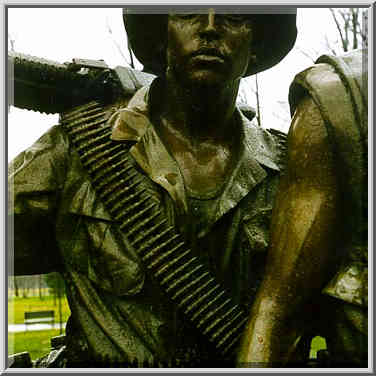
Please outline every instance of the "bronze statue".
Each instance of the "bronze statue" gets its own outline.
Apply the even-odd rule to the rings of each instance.
[[[274,216],[270,255],[264,279],[271,213],[285,161],[286,138],[278,132],[261,129],[245,117],[234,105],[241,77],[257,73],[278,63],[292,47],[296,37],[295,14],[256,15],[226,14],[211,9],[201,13],[178,12],[161,15],[124,12],[124,19],[131,47],[146,70],[158,75],[151,85],[140,89],[132,99],[106,105],[97,102],[79,106],[62,114],[61,125],[55,126],[29,149],[17,157],[10,166],[10,183],[14,225],[15,274],[44,273],[57,270],[62,273],[72,314],[67,324],[65,346],[40,364],[55,367],[127,366],[132,367],[231,367],[236,366],[305,364],[307,347],[301,336],[315,334],[311,320],[299,321],[297,316],[308,309],[307,300],[316,298],[327,281],[337,258],[325,251],[335,249],[334,229],[340,235],[338,186],[322,121],[312,101],[304,100],[299,104],[296,117],[304,126],[293,123],[289,144],[287,177],[283,179]],[[308,144],[309,158],[299,158],[307,129],[314,142]],[[250,321],[240,346],[238,340],[245,327],[252,306]],[[307,219],[299,223],[303,207]],[[326,163],[326,169],[317,168],[317,162]],[[310,256],[313,249],[317,251],[314,263]],[[288,208],[288,222],[283,216]],[[288,256],[281,263],[281,254]]]
[[[289,133],[288,146],[288,164],[277,195],[271,228],[271,242],[265,276],[252,309],[251,318],[244,336],[238,358],[238,363],[249,362],[269,366],[304,356],[299,346],[309,345],[312,334],[325,336],[330,356],[325,365],[334,367],[367,366],[368,330],[367,310],[368,304],[368,282],[367,243],[368,239],[367,160],[367,136],[368,130],[367,105],[368,75],[366,65],[368,51],[356,50],[339,57],[324,55],[317,60],[316,65],[297,75],[290,89],[290,106],[294,115]],[[322,288],[325,295],[318,295]]]

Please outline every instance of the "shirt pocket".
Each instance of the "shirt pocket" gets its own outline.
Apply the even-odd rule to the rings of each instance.
[[[266,252],[268,248],[269,244],[270,234],[270,227],[272,211],[272,207],[264,207],[255,210],[248,214],[244,216],[243,220],[243,224],[244,240],[247,246],[249,247],[250,253],[255,253]]]
[[[119,296],[127,296],[134,295],[140,292],[144,284],[145,274],[141,260],[127,241],[119,227],[120,223],[112,219],[106,210],[103,204],[97,197],[90,184],[85,182],[75,194],[69,205],[68,214],[75,226],[72,239],[70,260],[75,261],[76,269],[83,271],[92,282],[100,288]]]

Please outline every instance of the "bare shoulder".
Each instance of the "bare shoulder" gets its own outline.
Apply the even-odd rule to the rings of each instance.
[[[333,154],[326,127],[318,107],[311,97],[307,96],[302,99],[297,108],[293,117],[288,137],[288,173],[291,178],[312,178],[315,182],[321,177],[329,176],[334,174],[334,167]],[[320,185],[326,182],[321,181]]]

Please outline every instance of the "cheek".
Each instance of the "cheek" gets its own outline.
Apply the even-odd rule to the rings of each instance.
[[[184,41],[181,36],[181,33],[178,33],[175,25],[173,26],[169,25],[167,37],[168,37],[167,44],[167,56],[168,64],[173,63],[171,62],[179,61],[180,56],[182,56],[184,52]]]
[[[236,47],[235,47],[239,52],[240,50],[239,54],[244,54],[242,55],[248,54],[251,48],[251,44],[253,40],[253,36],[250,30],[246,31],[244,31],[237,34],[239,35],[234,35],[234,43]]]
[[[236,74],[238,74],[242,75],[247,68],[250,61],[250,57],[251,53],[250,48],[250,44],[245,41],[245,39],[243,43],[237,43],[240,41],[238,41],[232,45],[233,55],[232,61],[233,67],[233,68],[236,72]]]
[[[248,65],[252,51],[251,52],[252,34],[249,32],[234,36],[233,43],[233,48],[235,52],[236,50],[235,56],[236,54],[236,62],[240,65]]]

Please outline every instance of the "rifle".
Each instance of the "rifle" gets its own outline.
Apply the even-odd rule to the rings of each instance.
[[[119,99],[130,99],[136,91],[142,87],[150,84],[155,79],[154,75],[127,67],[118,66],[112,70],[103,60],[93,60],[73,58],[72,62],[60,63],[42,58],[14,52],[8,54],[8,70],[10,81],[9,88],[13,90],[9,104],[24,109],[36,111],[48,114],[55,113],[62,113],[72,108],[92,101],[96,101],[106,104],[114,103]],[[255,112],[253,108],[245,104],[240,104],[239,106],[244,115],[251,119],[255,116]]]
[[[120,97],[129,98],[140,88],[151,83],[155,76],[151,74],[120,66],[111,70],[103,60],[72,59],[72,62],[62,64],[54,61],[19,53],[12,52],[8,56],[8,71],[11,82],[9,88],[14,90],[10,100],[10,104],[23,109],[32,110],[48,114],[65,112],[73,107],[87,103],[94,100],[107,104],[116,102]]]

